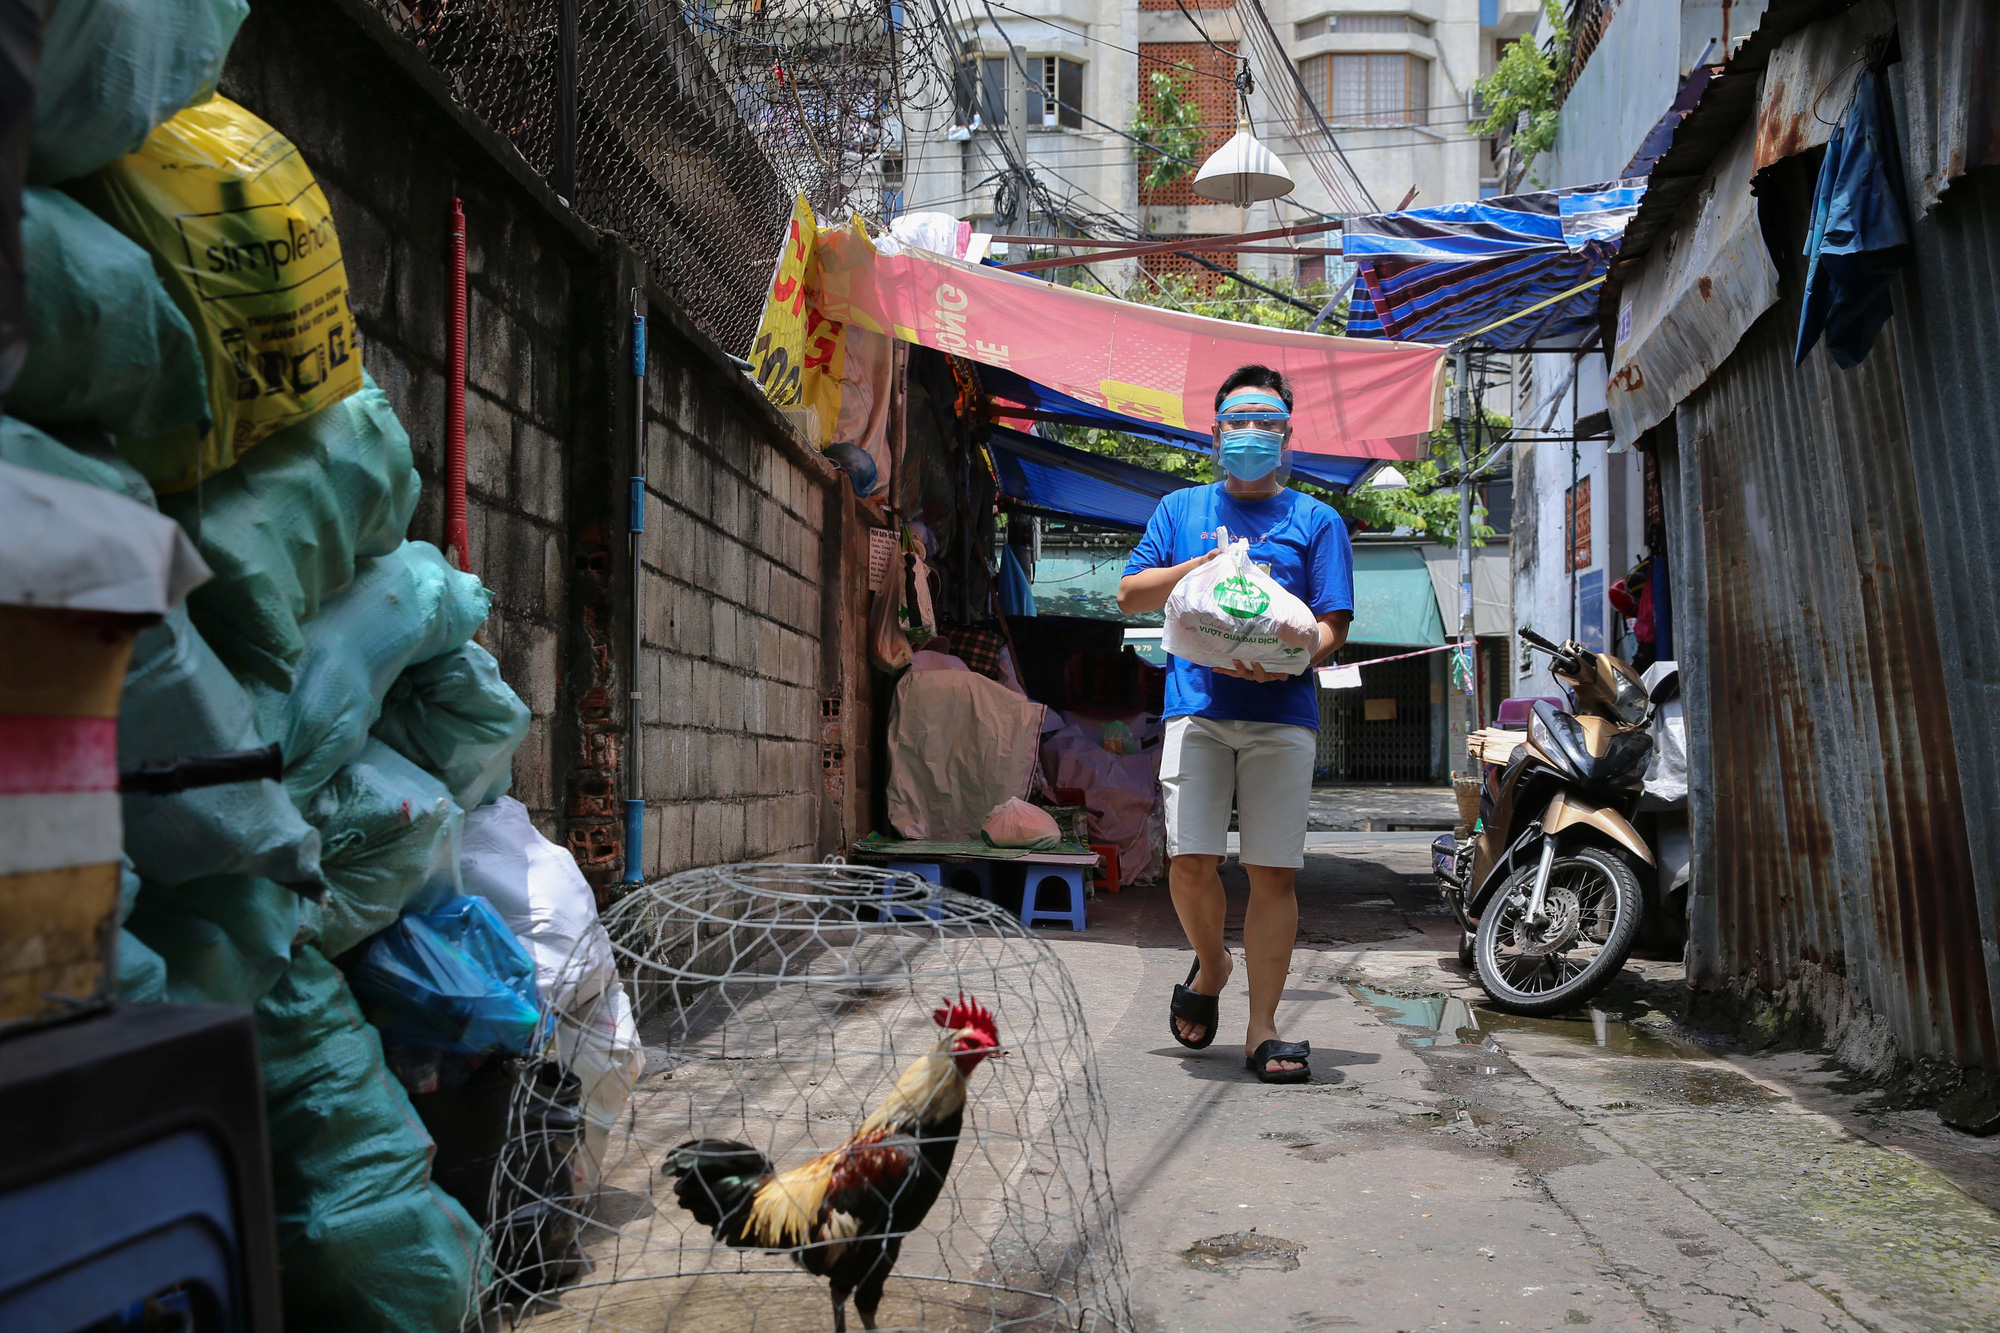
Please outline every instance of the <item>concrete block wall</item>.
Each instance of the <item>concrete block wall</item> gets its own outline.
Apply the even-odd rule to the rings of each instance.
[[[855,675],[865,583],[866,542],[839,473],[799,440],[754,386],[681,313],[673,293],[649,285],[630,247],[585,225],[535,177],[511,146],[456,102],[422,53],[387,26],[368,0],[259,0],[231,52],[222,89],[292,139],[326,191],[341,239],[365,361],[410,433],[425,490],[409,535],[442,545],[448,223],[453,197],[463,200],[468,240],[467,472],[470,564],[496,595],[482,638],[535,718],[514,766],[514,790],[547,835],[569,846],[604,900],[617,894],[623,866],[627,696],[635,680],[642,695],[642,755],[649,808],[642,869],[648,876],[738,859],[816,860],[854,831],[843,785],[822,777],[821,747],[847,745],[861,708],[825,724],[820,697]],[[626,522],[633,435],[628,293],[649,292],[644,654],[632,663]],[[837,583],[836,609],[822,596]]]
[[[825,685],[822,602],[829,576],[825,526],[832,469],[797,443],[776,419],[717,391],[714,368],[671,326],[655,318],[647,364],[644,658],[641,665],[647,872],[657,876],[693,866],[744,860],[817,861],[820,852],[821,697]]]
[[[561,836],[560,761],[556,751],[560,641],[566,614],[565,454],[574,424],[568,398],[573,358],[573,285],[592,281],[597,251],[475,151],[453,151],[448,123],[348,25],[322,19],[306,39],[283,6],[259,6],[244,24],[223,75],[222,91],[287,134],[309,163],[333,210],[366,368],[388,396],[410,438],[425,488],[408,536],[444,546],[443,457],[448,310],[448,223],[453,197],[462,199],[467,221],[468,351],[466,407],[469,564],[495,593],[494,609],[479,637],[533,713],[531,731],[515,758],[512,794],[527,805],[545,834]]]

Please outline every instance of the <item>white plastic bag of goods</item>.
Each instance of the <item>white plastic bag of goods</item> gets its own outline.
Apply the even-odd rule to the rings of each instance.
[[[556,1028],[559,1059],[579,1079],[584,1121],[584,1164],[587,1189],[594,1190],[602,1177],[610,1133],[624,1112],[634,1085],[644,1069],[644,1051],[623,983],[613,979],[596,1001],[582,1007],[581,1013],[559,1013]]]
[[[23,191],[22,240],[28,316],[28,347],[21,371],[5,396],[8,412],[44,426],[85,425],[120,434],[159,435],[205,419],[208,409],[205,371],[194,331],[159,279],[147,252],[62,191],[31,187]]]
[[[88,174],[138,149],[154,128],[190,104],[212,95],[234,36],[248,12],[247,0],[60,0],[45,27],[34,99],[34,120],[28,180],[53,184]]]
[[[505,795],[493,803],[466,813],[460,844],[460,870],[463,892],[487,899],[535,960],[539,993],[551,1011],[574,1011],[595,998],[616,977],[612,944],[599,920],[594,894],[568,850],[544,838],[534,826],[523,803]]]
[[[1250,559],[1247,539],[1229,540],[1226,529],[1220,533],[1219,555],[1186,574],[1171,592],[1164,610],[1163,648],[1168,653],[1200,666],[1230,668],[1235,661],[1258,665],[1273,673],[1295,675],[1305,670],[1312,653],[1285,641],[1285,636],[1303,639],[1314,633],[1314,617],[1304,603],[1279,585]]]
[[[260,681],[249,686],[261,726],[284,747],[286,788],[302,810],[327,781],[365,745],[391,684],[409,665],[439,656],[468,641],[486,618],[492,595],[475,576],[453,569],[433,545],[407,541],[392,554],[358,562],[354,583],[303,626],[305,645],[290,693],[281,693]]]
[[[888,818],[899,835],[907,839],[960,841],[977,839],[986,816],[1002,801],[1029,794],[1045,708],[970,670],[906,672],[897,685],[888,728],[889,757]]]
[[[994,807],[982,825],[982,833],[986,841],[997,847],[1051,850],[1062,842],[1061,831],[1055,820],[1047,811],[1018,798],[1011,798]]]

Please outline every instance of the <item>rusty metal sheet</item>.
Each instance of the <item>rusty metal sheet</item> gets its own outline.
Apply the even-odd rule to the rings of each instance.
[[[1677,231],[1648,255],[1636,278],[1628,277],[1621,297],[1613,362],[1605,400],[1616,441],[1626,446],[1667,416],[1727,358],[1747,329],[1777,300],[1777,276],[1760,231],[1756,198],[1751,193],[1752,154],[1758,138],[1747,125],[1711,166],[1678,219]]]
[[[1795,995],[1832,1022],[1844,988],[1887,1023],[1905,1055],[1939,1055],[1963,1064],[1993,1066],[2000,1051],[1986,958],[1995,943],[1991,916],[1981,912],[1960,778],[1961,738],[1954,734],[1918,477],[1911,457],[1897,344],[1885,336],[1856,370],[1839,372],[1821,347],[1799,367],[1791,363],[1810,175],[1796,158],[1781,164],[1765,198],[1788,249],[1781,301],[1760,318],[1714,375],[1678,408],[1673,434],[1678,494],[1667,507],[1680,569],[1674,607],[1688,694],[1694,812],[1697,884],[1690,982],[1700,990],[1742,985]]]
[[[1864,63],[1862,57],[1869,43],[1895,27],[1895,14],[1888,0],[1862,0],[1845,13],[1810,25],[1785,37],[1769,57],[1760,93],[1756,130],[1755,170],[1826,143],[1846,110]]]
[[[1913,229],[1913,262],[1898,293],[1888,333],[1895,338],[1934,598],[1946,693],[1954,729],[1983,939],[2000,940],[2000,593],[1991,572],[2000,541],[2000,314],[2000,165],[1969,171]],[[1988,988],[2000,996],[2000,950],[1987,948]]]
[[[2000,30],[2000,5],[1991,0],[1896,0],[1901,49],[1900,108],[1907,122],[1904,152],[1912,207],[1928,214],[1957,179],[1978,166],[2000,164]]]
[[[1734,139],[1742,124],[1756,114],[1762,77],[1771,54],[1785,38],[1802,27],[1845,10],[1854,0],[1771,0],[1752,35],[1729,56],[1703,93],[1700,102],[1675,130],[1670,145],[1652,169],[1648,189],[1622,238],[1620,253],[1600,291],[1600,313],[1607,342],[1612,337],[1625,281],[1659,238],[1672,229],[1676,213],[1697,188],[1717,155]]]

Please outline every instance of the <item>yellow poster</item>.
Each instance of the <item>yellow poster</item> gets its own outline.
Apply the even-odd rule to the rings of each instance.
[[[809,204],[802,195],[796,201],[784,244],[776,263],[762,318],[749,358],[756,380],[771,400],[796,422],[816,448],[832,443],[840,411],[842,378],[845,372],[845,326],[827,319],[817,307],[817,225]]]

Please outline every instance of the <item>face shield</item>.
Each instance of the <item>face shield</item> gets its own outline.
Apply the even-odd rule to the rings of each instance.
[[[1229,477],[1245,482],[1256,482],[1274,476],[1280,487],[1288,482],[1291,470],[1290,413],[1282,398],[1274,390],[1244,387],[1229,394],[1216,414],[1211,456],[1218,480]]]

